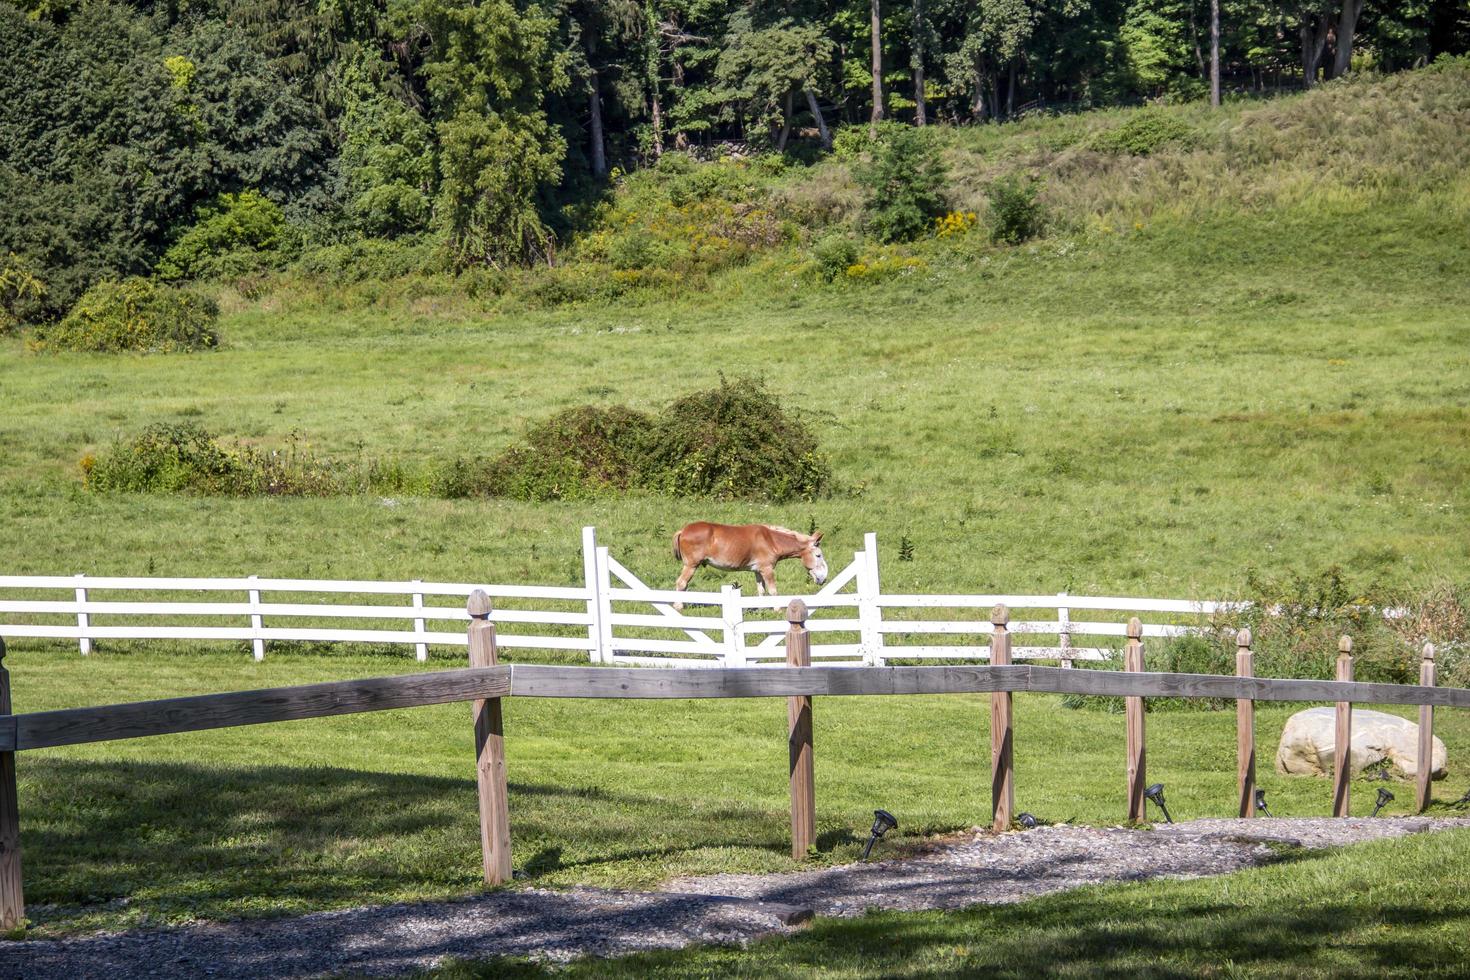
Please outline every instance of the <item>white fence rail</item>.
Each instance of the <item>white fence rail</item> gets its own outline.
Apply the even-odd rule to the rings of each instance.
[[[742,666],[784,660],[785,597],[746,596],[734,585],[713,593],[651,588],[597,544],[595,528],[583,528],[584,585],[575,587],[246,578],[188,578],[57,576],[0,576],[0,636],[73,639],[85,656],[96,639],[220,640],[247,643],[258,661],[272,641],[404,644],[425,661],[430,646],[465,646],[465,596],[478,587],[497,600],[493,615],[501,648],[581,652],[597,663],[697,666]],[[815,594],[803,596],[810,610],[811,658],[822,663],[882,665],[892,660],[987,660],[990,607],[1003,602],[1012,609],[1013,656],[1017,659],[1098,660],[1112,657],[1129,615],[1143,618],[1145,637],[1173,637],[1199,629],[1233,606],[1222,602],[1066,595],[980,595],[882,594],[876,536],[867,533],[862,549]],[[69,598],[31,598],[58,591]]]

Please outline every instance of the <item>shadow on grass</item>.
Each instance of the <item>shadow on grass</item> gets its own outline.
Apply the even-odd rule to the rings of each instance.
[[[22,766],[21,824],[27,899],[33,924],[59,929],[292,913],[344,905],[466,894],[482,888],[475,780],[321,767],[223,767],[176,763],[104,762],[36,758]],[[683,851],[735,846],[783,850],[779,813],[724,808],[718,820],[700,819],[676,801],[587,788],[512,782],[510,786],[514,849],[519,874],[532,878],[587,865],[667,860]]]

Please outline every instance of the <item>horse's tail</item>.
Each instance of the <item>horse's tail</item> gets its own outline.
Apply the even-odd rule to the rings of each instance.
[[[680,545],[682,530],[675,532],[673,539],[673,555],[676,561],[682,562],[683,558]]]

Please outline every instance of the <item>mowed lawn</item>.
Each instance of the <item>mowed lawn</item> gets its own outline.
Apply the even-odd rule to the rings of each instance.
[[[29,752],[19,755],[22,837],[30,913],[41,936],[89,928],[269,914],[473,892],[480,885],[470,708],[460,704]],[[781,699],[706,701],[590,701],[511,698],[505,706],[514,864],[523,882],[649,887],[670,876],[733,870],[790,870],[784,705]],[[818,864],[855,860],[876,806],[897,814],[901,831],[882,845],[889,854],[927,836],[989,821],[989,710],[986,696],[818,698],[815,709]],[[93,654],[24,651],[10,658],[19,711],[417,670],[410,658],[273,655],[258,665],[242,654]],[[1053,695],[1016,695],[1016,806],[1046,820],[1114,824],[1124,819],[1124,728],[1122,715],[1064,708]],[[1164,780],[1175,819],[1233,814],[1235,757],[1234,712],[1155,712],[1148,717],[1150,779]],[[1329,814],[1330,786],[1326,779],[1277,776],[1270,762],[1291,705],[1258,705],[1261,783],[1276,815]],[[1461,760],[1470,749],[1470,713],[1440,710],[1437,730],[1450,748],[1453,776],[1435,786],[1435,812],[1460,813],[1451,805],[1470,785]],[[1379,782],[1356,784],[1352,812],[1368,814]],[[1391,813],[1409,813],[1413,787],[1395,782]]]

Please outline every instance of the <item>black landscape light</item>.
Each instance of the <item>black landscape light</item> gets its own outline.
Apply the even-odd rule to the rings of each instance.
[[[1017,822],[1025,829],[1033,829],[1038,825],[1038,821],[1033,815],[1028,812],[1023,812],[1018,815]]]
[[[1268,817],[1272,816],[1268,808],[1265,798],[1265,790],[1261,788],[1257,788],[1254,795],[1255,805],[1255,809],[1263,813]]]
[[[1144,792],[1145,797],[1159,807],[1163,814],[1166,822],[1172,824],[1172,820],[1165,804],[1164,791],[1164,784],[1160,783],[1155,783],[1146,788]]]
[[[1380,787],[1377,792],[1377,800],[1374,808],[1370,816],[1376,817],[1381,809],[1388,803],[1394,799],[1394,794],[1384,788]]]
[[[872,848],[875,842],[884,836],[888,831],[896,828],[898,823],[895,817],[885,810],[879,809],[874,811],[874,822],[871,829],[870,837],[865,846],[862,856],[863,861],[868,860]]]

